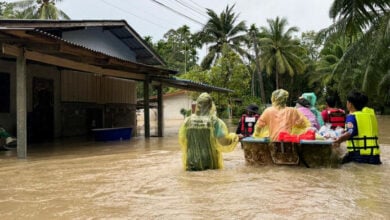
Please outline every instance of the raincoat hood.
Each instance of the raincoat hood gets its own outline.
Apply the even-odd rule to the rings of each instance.
[[[302,97],[309,101],[310,103],[310,107],[315,107],[317,97],[316,96],[313,92],[309,92],[311,93],[303,93],[301,97]]]
[[[286,90],[280,89],[273,91],[271,98],[272,106],[273,106],[279,109],[282,108],[283,108],[287,105],[286,104],[289,94]]]
[[[215,112],[215,105],[213,101],[212,102],[212,97],[207,93],[203,93],[197,98],[196,103],[196,105],[195,114],[200,116],[213,115]]]

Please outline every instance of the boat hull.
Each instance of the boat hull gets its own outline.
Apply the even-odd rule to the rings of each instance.
[[[299,143],[287,142],[270,142],[266,139],[260,139],[249,137],[243,139],[241,142],[246,162],[251,165],[284,165],[303,166],[313,168],[319,168],[323,167],[332,168],[336,168],[340,166],[342,158],[332,147],[332,141],[303,140]]]

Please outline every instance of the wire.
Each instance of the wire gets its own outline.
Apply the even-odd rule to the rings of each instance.
[[[108,5],[121,11],[131,15],[139,19],[154,25],[162,29],[162,30],[167,29],[171,29],[167,27],[165,27],[163,25],[155,23],[154,22],[143,18],[131,12],[117,6],[113,4],[108,2],[105,0],[100,0],[104,3]]]
[[[186,18],[202,26],[204,25],[204,24],[184,14],[164,4],[156,0],[150,0],[153,2],[173,12],[180,15],[181,16]]]
[[[188,0],[191,2],[195,5],[197,6],[202,10],[206,10],[206,8],[191,0]]]
[[[179,0],[174,0],[183,6],[193,11],[202,16],[206,18],[208,18],[208,16],[204,14],[199,10],[198,10],[183,2]]]

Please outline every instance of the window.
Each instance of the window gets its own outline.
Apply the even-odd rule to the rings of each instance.
[[[0,71],[0,113],[9,113],[10,111],[10,74],[6,73],[1,73]]]

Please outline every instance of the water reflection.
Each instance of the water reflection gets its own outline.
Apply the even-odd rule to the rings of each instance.
[[[32,146],[28,153],[29,157],[25,160],[16,159],[12,152],[0,152],[0,215],[1,219],[152,219],[381,219],[390,219],[390,193],[388,185],[390,181],[390,137],[385,134],[390,128],[390,116],[379,116],[381,153],[383,165],[377,166],[362,164],[347,164],[338,169],[309,169],[301,167],[276,166],[256,167],[245,165],[242,149],[238,147],[234,152],[224,155],[225,169],[196,172],[186,172],[181,169],[181,154],[177,140],[177,125],[168,128],[166,138],[151,138],[147,140],[140,136],[126,142],[97,143],[90,141],[70,140],[44,146]]]

